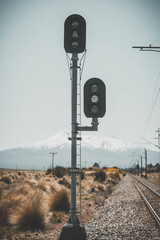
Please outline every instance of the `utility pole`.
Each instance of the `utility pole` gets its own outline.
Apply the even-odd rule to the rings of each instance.
[[[52,156],[52,171],[53,173],[54,165],[55,165],[54,162],[54,155],[58,153],[54,152],[50,152],[49,154],[53,155]]]
[[[145,177],[147,180],[147,151],[148,150],[144,149],[145,153]]]
[[[141,179],[142,177],[142,156],[140,157],[141,159]]]
[[[160,128],[157,129],[159,130],[154,131],[158,133],[158,137],[157,137],[154,139],[158,139],[158,146],[160,150]]]
[[[159,130],[154,131],[158,133],[158,137],[154,139],[158,139],[158,143],[159,153],[159,166],[160,164],[160,128],[157,129]],[[159,185],[160,183],[160,173],[159,175]]]
[[[135,155],[127,155],[133,157],[136,155],[140,157],[141,161],[140,160],[141,164],[141,179],[142,177],[142,169],[143,171],[142,166],[142,161],[143,157],[145,159],[145,157],[144,157],[143,156],[138,154],[134,152],[131,152]],[[137,160],[138,165],[137,163],[137,169],[136,169],[138,173],[139,176],[139,160]]]
[[[137,174],[139,177],[139,160],[137,160]]]

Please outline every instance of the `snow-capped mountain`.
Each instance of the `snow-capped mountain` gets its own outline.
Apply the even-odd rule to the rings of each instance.
[[[50,149],[59,147],[60,148],[69,148],[70,144],[69,139],[68,141],[68,137],[70,137],[70,136],[69,132],[65,131],[62,131],[44,140],[38,141],[32,144],[23,146],[20,148],[25,148],[23,147],[30,149],[28,148],[34,149],[38,149],[45,148]]]
[[[70,167],[71,157],[71,142],[67,138],[71,136],[69,132],[62,131],[47,139],[36,142],[35,143],[23,146],[17,148],[0,151],[0,168],[4,168],[39,169],[45,169],[51,166],[51,160],[52,160],[50,152],[57,152],[55,159],[55,165],[61,165],[66,167]],[[126,167],[131,166],[139,160],[140,160],[140,157],[133,158],[133,159],[128,156],[132,154],[133,151],[139,154],[144,155],[144,150],[131,145],[115,137],[99,136],[95,134],[82,135],[81,147],[82,151],[82,164],[84,167],[84,162],[87,167],[92,165],[96,162],[101,163],[101,166],[111,166]],[[159,160],[159,153],[154,151],[148,150],[148,163],[156,164]],[[79,161],[77,158],[77,164]]]
[[[125,151],[132,148],[132,146],[125,142],[115,137],[98,136],[89,134],[91,135],[86,135],[82,136],[82,141],[81,143],[82,147],[92,149],[102,149],[108,151]],[[47,139],[40,141],[34,143],[34,144],[23,146],[22,148],[26,147],[27,148],[37,149],[46,148],[50,149],[52,148],[56,148],[58,147],[62,149],[65,148],[70,148],[70,142],[68,139],[69,136],[70,138],[70,133],[65,131],[62,131]]]

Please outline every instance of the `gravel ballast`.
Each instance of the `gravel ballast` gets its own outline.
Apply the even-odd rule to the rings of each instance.
[[[85,226],[87,232],[88,240],[105,240],[110,239],[114,240],[119,239],[133,239],[142,240],[140,239],[148,240],[152,239],[156,240],[160,240],[160,231],[154,220],[145,205],[139,194],[132,183],[131,176],[127,175],[117,186],[115,191],[113,192],[111,197],[106,201],[104,205],[96,214],[95,218],[87,224]]]

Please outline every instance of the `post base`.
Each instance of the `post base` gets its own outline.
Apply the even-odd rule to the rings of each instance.
[[[62,229],[62,230],[59,240],[87,240],[87,236],[84,226],[80,225],[66,224]]]

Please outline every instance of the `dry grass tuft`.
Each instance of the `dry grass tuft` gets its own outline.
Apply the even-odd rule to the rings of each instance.
[[[68,191],[66,189],[62,189],[53,194],[51,196],[49,199],[49,206],[50,210],[59,211],[61,211],[68,212],[70,208],[70,203]]]
[[[26,231],[27,230],[32,230],[30,231],[39,230],[44,230],[45,228],[45,213],[42,204],[42,197],[39,191],[38,193],[34,193],[34,195],[31,195],[28,201],[24,201],[26,202],[18,209],[16,219],[16,223],[18,227],[18,229]]]
[[[54,211],[53,210],[52,215],[50,219],[50,222],[54,224],[65,222],[67,221],[68,215],[69,214],[64,214],[64,212],[60,211]]]
[[[30,187],[35,188],[37,183],[38,182],[34,179],[32,179],[28,180],[28,179],[24,181],[24,184],[28,184]]]
[[[31,187],[28,183],[24,182],[23,185],[17,186],[14,191],[15,191],[15,193],[19,195],[19,194],[24,195],[26,195],[30,193],[31,189]]]
[[[41,189],[42,191],[49,192],[50,190],[50,184],[48,180],[47,179],[43,179],[39,181],[37,187]]]
[[[3,226],[8,224],[9,222],[9,203],[8,202],[4,202],[0,204],[0,225]]]
[[[2,199],[0,206],[0,225],[5,225],[9,224],[9,220],[11,213],[15,210],[16,206],[18,206],[22,201],[22,195],[20,194],[15,193],[11,191],[12,192],[10,192],[4,197]]]

